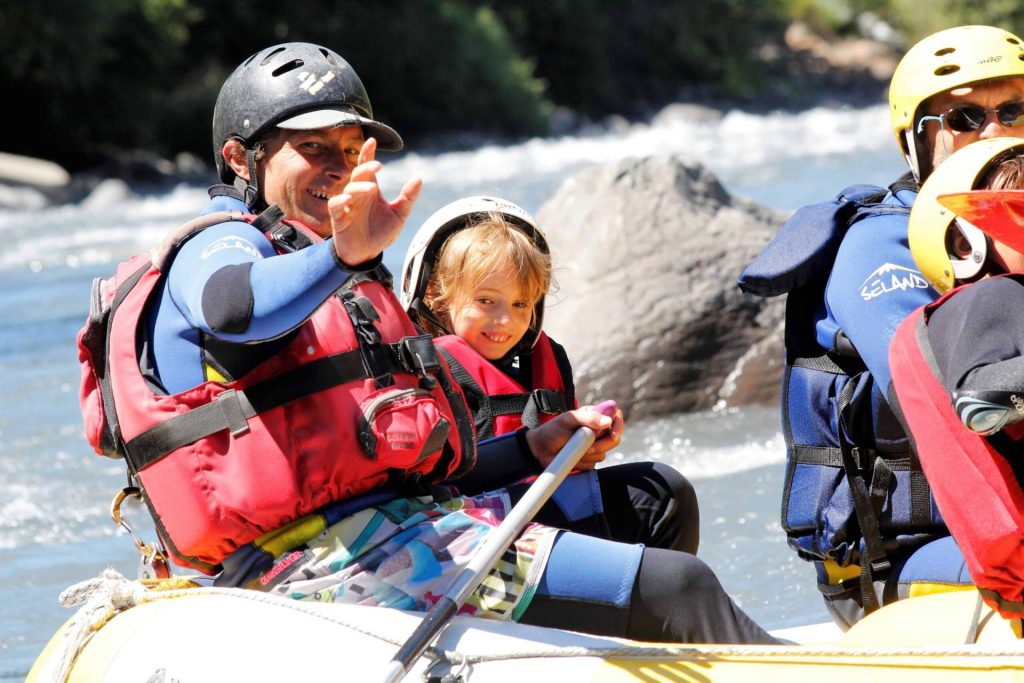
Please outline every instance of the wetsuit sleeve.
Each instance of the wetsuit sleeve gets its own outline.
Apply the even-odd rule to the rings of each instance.
[[[261,232],[245,223],[234,222],[218,225],[203,231],[185,243],[174,259],[168,278],[170,296],[175,305],[191,326],[228,342],[255,342],[269,340],[285,334],[303,322],[342,285],[350,273],[336,259],[332,241],[328,240],[291,254],[279,255]]]
[[[539,464],[530,451],[525,438],[525,428],[521,430],[482,441],[478,445],[478,457],[474,468],[454,482],[461,493],[471,495],[509,485],[541,471]]]
[[[971,393],[1002,392],[1019,394],[1024,392],[1024,284],[1011,277],[999,277],[980,281],[958,292],[935,309],[928,322],[928,337],[945,387],[949,395]]]
[[[840,247],[826,290],[827,319],[831,318],[852,342],[874,379],[883,396],[887,395],[891,377],[888,361],[888,346],[900,322],[917,308],[934,300],[938,295],[920,273],[913,259],[907,240],[908,218],[906,214],[881,214],[867,217],[851,226]],[[835,348],[835,338],[826,338],[837,331],[818,324],[818,343],[827,348]]]

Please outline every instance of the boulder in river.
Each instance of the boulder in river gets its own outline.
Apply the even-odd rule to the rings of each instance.
[[[549,296],[544,328],[570,353],[581,403],[614,397],[632,418],[651,417],[728,405],[777,402],[782,363],[781,334],[783,299],[766,300],[741,293],[736,284],[737,276],[782,225],[788,213],[728,193],[715,176],[697,162],[677,157],[649,157],[596,167],[567,180],[537,215],[551,245],[558,289]]]

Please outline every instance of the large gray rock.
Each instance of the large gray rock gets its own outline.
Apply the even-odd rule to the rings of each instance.
[[[582,402],[614,397],[633,418],[710,408],[718,404],[777,403],[781,358],[782,300],[765,300],[741,293],[736,284],[737,275],[778,229],[787,214],[741,197],[732,197],[711,173],[695,162],[678,158],[661,157],[629,160],[592,169],[566,181],[537,217],[551,244],[558,290],[548,297],[545,328],[566,347],[574,366],[579,397]]]

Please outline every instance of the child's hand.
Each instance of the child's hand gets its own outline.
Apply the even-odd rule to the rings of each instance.
[[[600,413],[592,406],[585,406],[576,410],[560,414],[552,420],[538,427],[528,430],[526,435],[531,451],[542,467],[547,467],[575,431],[582,426],[590,427],[599,436],[577,464],[576,469],[582,471],[593,469],[595,465],[605,459],[607,452],[619,445],[624,427],[623,413],[617,406],[608,410],[610,416]]]

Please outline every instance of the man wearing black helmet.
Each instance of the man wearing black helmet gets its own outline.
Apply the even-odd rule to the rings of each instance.
[[[101,412],[115,411],[113,452],[125,455],[156,520],[161,539],[176,562],[218,577],[217,584],[250,587],[305,599],[426,609],[482,539],[509,511],[509,496],[501,490],[456,497],[437,484],[471,470],[477,453],[469,411],[428,336],[419,335],[395,298],[379,255],[399,233],[420,191],[419,180],[409,181],[394,201],[383,198],[376,180],[375,149],[401,149],[399,134],[375,119],[358,76],[340,56],[319,46],[292,42],[263,50],[239,66],[222,89],[214,115],[214,148],[221,181],[203,220],[190,223],[169,237],[140,270],[119,269],[108,317],[109,371],[96,379],[108,392]],[[689,554],[627,545],[533,524],[512,546],[464,609],[483,616],[652,640],[723,642],[775,642],[730,601],[707,566]],[[579,469],[591,469],[620,441],[621,410],[610,417],[582,408],[561,415],[543,426],[481,443],[480,458],[546,464],[581,424],[605,432],[582,458]]]

